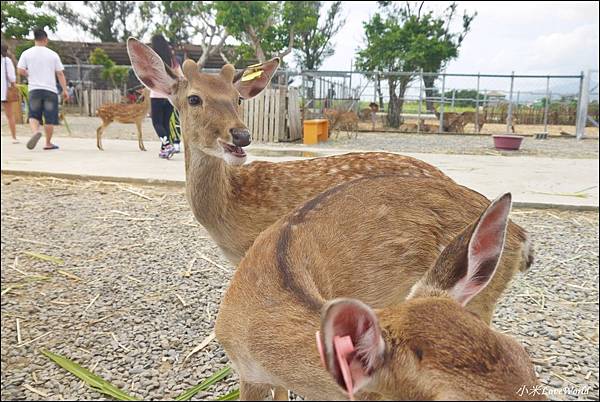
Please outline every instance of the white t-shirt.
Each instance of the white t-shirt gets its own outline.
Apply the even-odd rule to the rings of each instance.
[[[10,83],[14,83],[16,80],[15,71],[13,63],[11,59],[7,57],[1,57],[1,100],[4,101],[6,100],[8,87]],[[8,79],[9,82],[7,82],[7,77]]]
[[[57,94],[56,76],[56,72],[65,70],[58,54],[52,50],[44,46],[35,46],[24,51],[19,60],[17,67],[27,70],[28,88],[29,91],[40,89],[51,91]]]

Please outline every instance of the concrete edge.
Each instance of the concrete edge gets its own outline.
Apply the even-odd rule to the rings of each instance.
[[[105,181],[139,184],[159,185],[181,187],[185,187],[185,181],[160,179],[121,177],[93,175],[89,175],[62,173],[58,173],[35,171],[24,171],[18,170],[2,169],[1,174],[32,177],[52,177],[76,180]],[[514,201],[513,208],[550,209],[577,211],[587,211],[600,212],[599,205],[583,205],[561,204],[533,202],[524,202]]]

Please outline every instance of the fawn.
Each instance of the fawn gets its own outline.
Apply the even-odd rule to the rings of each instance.
[[[511,275],[506,270],[507,254],[523,252],[517,246],[523,234],[516,225],[508,222],[511,200],[509,193],[490,203],[466,188],[448,190],[446,180],[383,176],[361,179],[335,187],[319,195],[279,220],[260,235],[240,264],[222,301],[215,329],[217,337],[240,377],[241,400],[264,399],[274,387],[276,399],[286,399],[288,389],[311,400],[356,398],[361,399],[516,399],[529,397],[516,392],[523,386],[535,386],[537,381],[532,364],[523,347],[506,335],[494,331],[475,314],[489,310],[485,304],[494,303]],[[477,300],[482,308],[468,310]],[[325,368],[319,363],[319,350]]]
[[[137,129],[138,139],[138,143],[140,150],[145,151],[142,135],[142,123],[144,119],[150,111],[150,101],[149,92],[146,88],[143,93],[143,102],[131,104],[117,103],[106,103],[100,106],[96,111],[96,115],[101,118],[102,122],[101,126],[97,128],[97,146],[99,150],[103,150],[101,138],[106,128],[114,121],[121,123],[135,123]]]
[[[424,162],[410,157],[381,152],[359,153],[279,163],[255,162],[245,165],[246,154],[243,148],[250,144],[250,134],[240,118],[240,103],[259,94],[268,84],[279,65],[279,59],[274,59],[237,73],[232,65],[224,65],[219,74],[202,73],[195,61],[187,59],[183,64],[183,78],[171,70],[152,49],[131,37],[127,44],[134,72],[144,85],[166,95],[179,111],[184,145],[187,199],[198,222],[204,226],[229,260],[236,265],[260,233],[279,218],[303,202],[335,185],[365,176],[409,173],[452,181],[438,169]]]
[[[330,131],[336,131],[336,140],[339,136],[340,130],[344,130],[347,132],[348,138],[351,138],[353,132],[356,140],[358,133],[359,116],[353,111],[345,111],[333,109],[324,109],[323,113],[324,117],[328,119],[329,123]]]

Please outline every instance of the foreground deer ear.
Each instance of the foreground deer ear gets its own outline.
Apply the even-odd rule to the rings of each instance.
[[[358,300],[350,299],[335,299],[327,304],[323,309],[320,335],[326,367],[336,382],[348,392],[350,397],[370,381],[375,371],[383,364],[385,345],[378,322],[377,316],[371,308]]]
[[[465,229],[442,251],[433,268],[428,271],[423,280],[414,286],[409,298],[414,297],[425,289],[425,293],[438,290],[444,290],[459,303],[464,306],[476,295],[486,287],[494,275],[503,251],[508,220],[511,207],[511,193],[506,193],[491,203],[476,222]]]
[[[264,88],[268,85],[279,66],[280,62],[280,58],[274,58],[264,63],[249,66],[234,76],[233,81],[234,85],[243,99],[249,99],[254,97],[264,90]]]
[[[177,74],[169,67],[165,65],[163,61],[154,50],[131,36],[127,42],[127,48],[128,52],[134,72],[137,77],[145,86],[154,91],[168,97],[173,97],[177,81]]]

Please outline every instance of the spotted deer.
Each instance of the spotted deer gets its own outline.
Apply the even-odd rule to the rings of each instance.
[[[356,139],[358,135],[358,130],[359,116],[353,111],[346,111],[335,109],[324,109],[323,112],[324,117],[329,121],[329,127],[330,131],[336,133],[335,138],[338,138],[341,129],[347,132],[349,139],[354,134]]]
[[[202,73],[194,60],[186,60],[183,64],[183,77],[177,74],[165,65],[152,49],[131,37],[128,41],[128,50],[134,71],[141,82],[148,87],[167,96],[179,111],[184,145],[187,199],[198,222],[203,225],[228,259],[236,266],[260,233],[279,218],[301,203],[338,184],[362,177],[383,174],[408,174],[438,178],[454,183],[435,167],[414,158],[382,152],[350,154],[280,163],[256,162],[244,165],[247,156],[243,148],[250,144],[250,134],[240,117],[240,103],[259,94],[269,82],[279,65],[279,58],[238,72],[229,63],[217,74]]]
[[[123,103],[106,103],[102,105],[97,109],[96,114],[102,121],[101,126],[97,128],[97,146],[99,150],[103,150],[102,141],[102,136],[105,130],[112,122],[116,122],[128,124],[132,123],[136,125],[138,138],[138,145],[140,150],[145,151],[142,135],[142,122],[148,114],[150,110],[150,103],[149,90],[145,89],[143,92],[143,101],[140,103],[127,104]]]
[[[264,399],[273,388],[277,399],[286,399],[288,389],[310,400],[338,400],[342,399],[437,400],[525,399],[529,395],[518,392],[521,387],[536,387],[537,379],[528,355],[516,341],[488,327],[489,312],[515,271],[524,267],[514,265],[516,255],[528,254],[526,233],[508,219],[512,199],[508,193],[491,203],[481,195],[443,179],[386,176],[361,178],[327,190],[280,219],[258,237],[241,262],[222,301],[215,328],[217,338],[240,377],[241,400]]]

